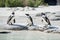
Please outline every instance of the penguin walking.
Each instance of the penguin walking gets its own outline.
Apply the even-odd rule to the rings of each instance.
[[[13,11],[12,15],[10,15],[8,19],[7,24],[11,25],[16,22],[15,17],[15,13]]]
[[[50,25],[49,26],[51,25],[50,21],[46,15],[45,13],[41,13],[41,15],[43,19],[42,22],[44,23],[43,21],[45,21],[45,25],[44,28],[49,28],[46,26]]]
[[[28,24],[27,27],[28,25],[31,26],[33,25],[33,21],[32,17],[28,14],[25,14],[28,18],[29,19],[28,23],[29,22]]]

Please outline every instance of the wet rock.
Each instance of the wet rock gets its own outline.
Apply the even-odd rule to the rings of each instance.
[[[0,34],[6,34],[11,32],[2,31],[1,33],[0,31]]]

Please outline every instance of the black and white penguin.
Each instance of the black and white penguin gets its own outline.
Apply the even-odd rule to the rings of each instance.
[[[15,18],[13,17],[15,17],[15,13],[13,12],[9,17],[7,23],[8,24],[12,25],[12,24],[16,22]]]
[[[42,18],[49,24],[47,25],[51,25],[51,24],[47,16],[43,13],[41,13]]]
[[[27,24],[31,26],[33,25],[33,21],[32,17],[28,14],[25,14],[28,18],[30,21],[31,22]]]

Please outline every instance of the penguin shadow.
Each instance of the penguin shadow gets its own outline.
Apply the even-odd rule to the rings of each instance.
[[[16,24],[11,25],[13,26],[17,26],[16,27],[12,29],[15,30],[15,29],[18,30],[28,30],[28,27],[24,25]]]

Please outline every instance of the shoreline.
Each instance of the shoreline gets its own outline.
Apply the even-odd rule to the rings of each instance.
[[[51,34],[60,34],[60,32],[53,32],[49,31],[47,32],[39,30],[1,30],[0,29],[0,33],[3,34],[5,33],[1,33],[2,32],[6,32],[7,35],[7,33],[11,33],[16,32],[14,33],[21,32],[36,32],[40,33]]]

